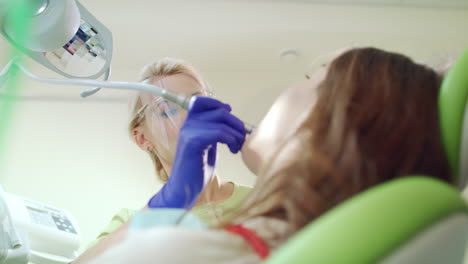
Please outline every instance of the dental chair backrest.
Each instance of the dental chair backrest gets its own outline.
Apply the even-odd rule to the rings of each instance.
[[[468,49],[459,57],[445,77],[441,89],[439,105],[442,138],[447,157],[458,189],[445,183],[429,177],[410,177],[397,179],[374,187],[346,201],[311,223],[293,237],[267,260],[265,264],[296,263],[294,264],[319,263],[323,264],[345,263],[349,264],[376,263],[394,264],[409,263],[414,264],[463,263],[468,236],[468,207],[460,192],[468,182]]]
[[[303,264],[315,263],[326,264],[360,264],[371,263],[402,264],[406,263],[417,264],[443,264],[463,263],[465,245],[468,235],[468,207],[457,189],[430,177],[407,177],[382,184],[368,190],[344,202],[311,223],[293,237],[267,260],[265,264],[282,264],[286,263]]]
[[[458,187],[462,190],[466,188],[468,181],[468,50],[466,50],[456,61],[444,78],[441,89],[439,99],[439,111],[441,127],[441,134],[446,154],[449,161],[452,173],[455,177]]]

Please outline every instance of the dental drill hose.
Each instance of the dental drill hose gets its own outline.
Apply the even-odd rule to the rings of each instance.
[[[157,95],[179,105],[184,109],[189,110],[192,96],[173,92],[169,90],[153,85],[146,83],[120,82],[112,81],[103,81],[84,79],[59,79],[39,77],[26,70],[22,65],[17,62],[17,58],[15,58],[10,61],[0,73],[0,80],[7,77],[11,68],[16,67],[28,77],[31,79],[44,83],[62,85],[75,85],[86,86],[115,89],[139,91]],[[250,134],[255,127],[249,124],[244,122],[247,133]]]

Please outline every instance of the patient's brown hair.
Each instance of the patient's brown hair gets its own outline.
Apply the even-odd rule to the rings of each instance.
[[[297,231],[311,221],[339,203],[368,188],[388,180],[409,175],[427,175],[450,182],[449,170],[440,139],[437,102],[441,78],[433,69],[415,63],[405,56],[372,48],[361,48],[348,51],[333,60],[324,81],[317,87],[317,102],[304,123],[278,150],[275,158],[263,168],[255,188],[245,205],[244,209],[234,222],[240,221],[259,216],[268,216],[286,220],[292,233]],[[280,159],[283,166],[272,169]]]

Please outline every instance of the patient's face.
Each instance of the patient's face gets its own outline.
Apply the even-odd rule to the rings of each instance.
[[[319,83],[324,79],[327,69],[326,67],[322,67],[308,80],[293,86],[289,88],[279,96],[267,113],[256,130],[247,138],[242,150],[242,157],[246,165],[253,173],[258,174],[259,170],[265,163],[265,161],[270,160],[275,154],[277,146],[281,145],[289,136],[297,130],[304,121],[308,114],[315,104],[316,95],[315,90]]]

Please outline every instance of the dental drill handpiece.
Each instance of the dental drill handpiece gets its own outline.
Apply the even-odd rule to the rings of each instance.
[[[166,99],[181,106],[182,108],[187,110],[190,109],[191,104],[193,96],[174,92],[171,91],[166,89],[162,89],[162,93],[161,96]],[[248,134],[251,134],[256,127],[255,126],[245,122],[243,122],[246,130]]]

